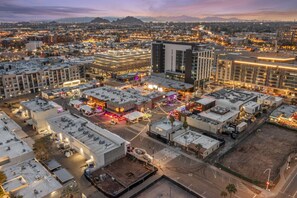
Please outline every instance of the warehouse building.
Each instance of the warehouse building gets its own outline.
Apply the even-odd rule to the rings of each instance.
[[[87,159],[94,162],[95,166],[95,169],[105,166],[122,157],[126,156],[126,141],[117,135],[114,134],[109,131],[98,126],[81,117],[69,113],[65,113],[54,117],[47,120],[48,126],[48,130],[57,135],[60,141],[69,145]]]

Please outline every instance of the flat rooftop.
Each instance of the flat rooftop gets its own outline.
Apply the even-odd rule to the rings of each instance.
[[[297,106],[293,105],[282,105],[276,109],[272,112],[270,116],[274,117],[278,117],[281,116],[281,117],[289,119],[289,118],[293,117],[293,115],[297,113]]]
[[[230,108],[227,108],[219,106],[216,106],[206,111],[204,111],[198,114],[200,116],[204,118],[206,118],[217,122],[222,123],[239,114],[239,111],[228,109]]]
[[[148,84],[158,85],[160,87],[164,87],[168,89],[185,90],[187,90],[193,88],[193,85],[191,84],[181,82],[164,78],[163,77],[153,76],[154,75],[150,76],[144,81]]]
[[[52,101],[48,101],[40,98],[34,98],[34,99],[27,101],[25,101],[21,102],[21,105],[25,107],[27,109],[34,112],[40,112],[45,111],[59,107],[60,106],[56,103]]]
[[[23,129],[12,119],[4,112],[2,111],[0,111],[0,125],[2,126],[6,126],[10,131],[14,131],[21,130]]]
[[[50,194],[59,189],[63,186],[38,162],[33,159],[23,161],[22,163],[5,168],[3,171],[7,178],[7,182],[3,183],[3,188],[7,191],[13,191],[18,188],[21,188],[15,194],[20,195],[26,198],[39,197],[43,197]]]
[[[223,106],[233,107],[238,108],[243,104],[256,98],[258,97],[254,94],[254,93],[246,91],[244,91],[236,89],[223,89],[204,95],[204,99],[205,98],[209,97],[215,99],[218,105]]]
[[[125,140],[109,131],[98,126],[81,117],[73,115],[68,113],[63,114],[55,117],[48,120],[48,124],[49,124],[51,129],[58,133],[61,132],[68,136],[70,136],[78,141],[89,149],[96,154],[100,155],[108,152],[120,146]]]
[[[0,74],[18,74],[27,73],[27,74],[39,72],[43,71],[58,70],[56,69],[68,68],[82,64],[84,64],[92,62],[86,58],[75,58],[67,60],[68,59],[58,58],[34,58],[29,60],[25,60],[13,62],[4,62],[0,63]]]
[[[62,93],[66,92],[64,93],[69,92],[75,90],[84,90],[93,88],[93,85],[91,84],[81,84],[79,85],[70,87],[66,87],[54,89],[42,91],[45,93],[49,94],[53,94],[53,95]]]
[[[197,132],[191,131],[192,130],[188,130],[186,131],[180,135],[174,138],[173,141],[177,142],[179,144],[184,146],[188,146],[190,144],[196,144],[194,145],[200,144],[203,148],[207,150],[215,145],[220,143],[219,141],[212,138],[204,135]]]
[[[134,103],[139,104],[150,101],[150,99],[141,95],[138,93],[130,91],[126,91],[117,89],[109,86],[103,86],[105,87],[101,87],[93,89],[88,90],[83,92],[84,95],[90,96],[97,99],[101,101],[117,103],[118,104]]]
[[[157,133],[164,137],[166,137],[168,132],[175,129],[178,128],[180,128],[183,124],[182,122],[175,120],[173,123],[173,129],[172,128],[171,122],[166,118],[164,118],[159,121],[155,122],[151,125],[151,131],[154,131],[152,132]]]
[[[130,187],[138,182],[141,182],[148,177],[154,172],[158,170],[151,165],[141,161],[130,155],[128,155],[120,159],[103,168],[96,170],[92,173],[92,179],[91,179],[98,188],[105,193],[116,197]]]
[[[1,137],[0,142],[0,162],[9,158],[10,159],[21,156],[28,153],[33,152],[31,148],[22,140],[17,136],[14,132],[15,129],[10,129],[14,127],[9,127],[9,122],[11,122],[11,120],[7,115],[2,112],[1,111],[0,122],[0,133]],[[14,121],[12,125],[15,125]]]
[[[211,98],[203,98],[196,101],[196,103],[198,103],[202,105],[207,105],[215,101],[215,99]]]

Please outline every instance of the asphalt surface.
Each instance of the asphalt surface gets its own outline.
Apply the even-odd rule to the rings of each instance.
[[[164,174],[173,179],[174,179],[206,198],[215,198],[220,197],[221,191],[225,190],[226,185],[232,183],[236,185],[238,192],[232,197],[243,198],[269,197],[261,194],[260,196],[251,191],[242,180],[211,165],[199,159],[192,155],[185,153],[178,148],[173,147],[160,142],[150,137],[145,133],[147,130],[147,122],[142,121],[141,123],[127,125],[125,121],[119,123],[115,125],[111,125],[110,122],[111,118],[103,115],[102,116],[94,115],[96,116],[87,117],[90,121],[114,133],[131,142],[132,146],[145,149],[150,155],[154,157],[154,164],[158,166],[159,169],[158,174]],[[60,154],[56,154],[55,158],[74,175],[75,179],[78,183],[81,190],[89,197],[105,197],[86,180],[82,174],[83,167],[85,162],[84,160],[74,156],[67,158]],[[297,190],[297,170],[288,179],[277,198],[287,197],[296,198]],[[81,115],[80,111],[68,106],[68,100],[64,99],[57,99],[56,102],[71,112],[76,114]],[[152,122],[160,119],[166,115],[162,110],[158,108],[152,111]],[[34,130],[25,127],[24,123],[21,123],[25,132],[29,133],[30,136],[34,136]],[[255,130],[259,124],[263,122],[263,119],[259,119],[250,130]],[[162,107],[167,112],[173,109],[181,104],[175,106]],[[4,109],[9,112],[8,108]]]

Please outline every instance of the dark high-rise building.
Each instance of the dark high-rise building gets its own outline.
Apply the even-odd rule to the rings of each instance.
[[[152,66],[153,72],[158,73],[165,73],[166,77],[171,79],[193,84],[197,86],[201,85],[205,82],[209,80],[211,74],[211,70],[213,63],[213,50],[207,46],[196,43],[175,42],[161,41],[156,41],[152,43]]]

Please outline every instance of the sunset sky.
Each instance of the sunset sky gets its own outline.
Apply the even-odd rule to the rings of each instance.
[[[121,17],[129,15],[130,16],[177,16],[184,15],[198,17],[216,16],[226,18],[235,17],[241,19],[275,20],[292,20],[297,19],[297,0],[0,0],[0,21],[13,21],[36,20],[55,19],[59,18],[78,17],[88,16],[92,17],[97,16],[110,16]]]

